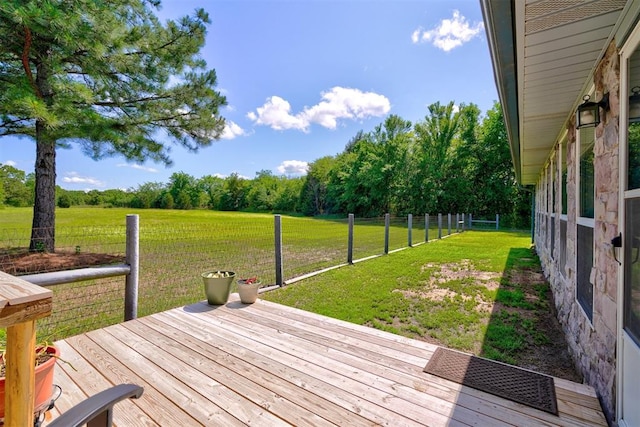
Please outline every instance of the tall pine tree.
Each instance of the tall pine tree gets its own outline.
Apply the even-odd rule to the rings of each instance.
[[[199,53],[203,46],[209,17],[204,10],[197,10],[194,15],[162,24],[153,12],[161,5],[158,0],[118,0],[108,1],[80,0],[3,0],[0,4],[0,136],[19,135],[33,138],[36,144],[35,199],[30,249],[55,250],[55,210],[56,148],[77,145],[94,160],[119,154],[134,162],[149,159],[169,164],[168,147],[174,143],[191,150],[210,145],[223,132],[224,120],[219,114],[219,108],[227,102],[216,90],[216,73],[208,68]]]

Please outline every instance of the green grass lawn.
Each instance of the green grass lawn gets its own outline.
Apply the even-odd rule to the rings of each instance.
[[[73,207],[56,211],[56,251],[81,254],[102,253],[125,255],[125,215],[132,213],[140,215],[140,264],[139,315],[144,315],[195,302],[203,298],[203,287],[199,273],[210,270],[232,270],[240,277],[259,276],[264,284],[273,284],[275,280],[274,215],[266,214],[201,210],[143,210],[91,207]],[[104,326],[122,320],[124,277],[53,286],[55,313],[43,330],[52,329],[51,336],[56,337]],[[285,280],[347,261],[347,219],[317,219],[282,215],[283,262]],[[5,208],[0,211],[0,252],[23,250],[29,245],[32,208]],[[355,219],[354,259],[382,253],[384,246],[384,222],[380,219]],[[390,232],[390,250],[407,245],[407,230],[406,219],[397,218],[392,221]],[[414,218],[414,243],[424,238],[424,218]],[[431,238],[438,235],[434,228],[430,233]]]
[[[539,263],[529,248],[529,234],[497,232],[466,232],[458,235],[322,274],[268,294],[263,298],[330,316],[510,362],[532,340],[544,343],[544,335],[536,334],[536,318],[530,314],[546,303],[543,284],[538,291],[511,280],[508,272],[515,268],[528,268]],[[274,215],[235,212],[113,209],[75,207],[57,210],[56,246],[59,251],[124,254],[126,213],[140,214],[140,248],[141,258],[138,314],[142,316],[205,299],[200,273],[209,270],[233,270],[241,277],[258,275],[266,285],[274,282]],[[120,277],[54,286],[54,315],[39,323],[40,336],[52,340],[122,321],[124,278]],[[339,219],[318,219],[282,216],[285,279],[346,262],[347,221]],[[0,249],[27,247],[29,239],[31,210],[6,208],[0,216]],[[354,259],[382,253],[384,242],[384,221],[380,219],[356,219]],[[396,218],[391,222],[390,249],[407,246],[407,219]],[[424,218],[415,217],[413,243],[424,240]],[[430,225],[430,240],[438,236],[434,220]]]
[[[414,338],[421,339],[515,364],[527,346],[542,346],[548,343],[544,333],[540,333],[539,312],[549,312],[548,287],[536,271],[540,263],[530,248],[530,235],[525,233],[470,231],[421,246],[328,272],[263,295],[264,299]]]

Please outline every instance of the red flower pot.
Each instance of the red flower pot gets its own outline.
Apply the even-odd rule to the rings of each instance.
[[[41,409],[50,402],[53,392],[53,383],[54,369],[57,358],[59,355],[59,349],[53,346],[49,346],[45,348],[45,353],[53,355],[43,363],[39,364],[35,369],[35,387],[34,394],[35,400],[34,409]],[[4,419],[5,407],[5,377],[0,377],[0,418]]]

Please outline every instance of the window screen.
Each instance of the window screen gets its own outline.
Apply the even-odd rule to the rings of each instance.
[[[566,243],[567,225],[567,221],[561,219],[560,224],[560,243],[559,266],[562,276],[566,278]]]
[[[590,275],[593,264],[593,228],[581,225],[577,225],[577,238],[578,242],[577,251],[577,300],[582,307],[590,321],[592,321],[593,315],[593,286],[590,281]]]
[[[580,205],[579,216],[589,218],[594,218],[594,155],[593,151],[594,141],[594,128],[584,128],[580,130],[580,144],[581,150],[579,170],[580,168]]]

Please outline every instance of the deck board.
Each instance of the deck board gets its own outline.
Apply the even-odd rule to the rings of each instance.
[[[199,303],[101,329],[58,342],[64,359],[74,367],[58,361],[55,380],[64,390],[52,413],[54,417],[85,398],[112,385],[129,382],[141,385],[145,390],[141,399],[118,403],[113,421],[120,426],[155,425],[194,425],[327,426],[331,425],[444,426],[564,426],[607,425],[592,387],[557,379],[556,386],[560,415],[556,416],[421,372],[438,346],[265,301],[247,306],[233,300],[225,306],[213,307]]]

